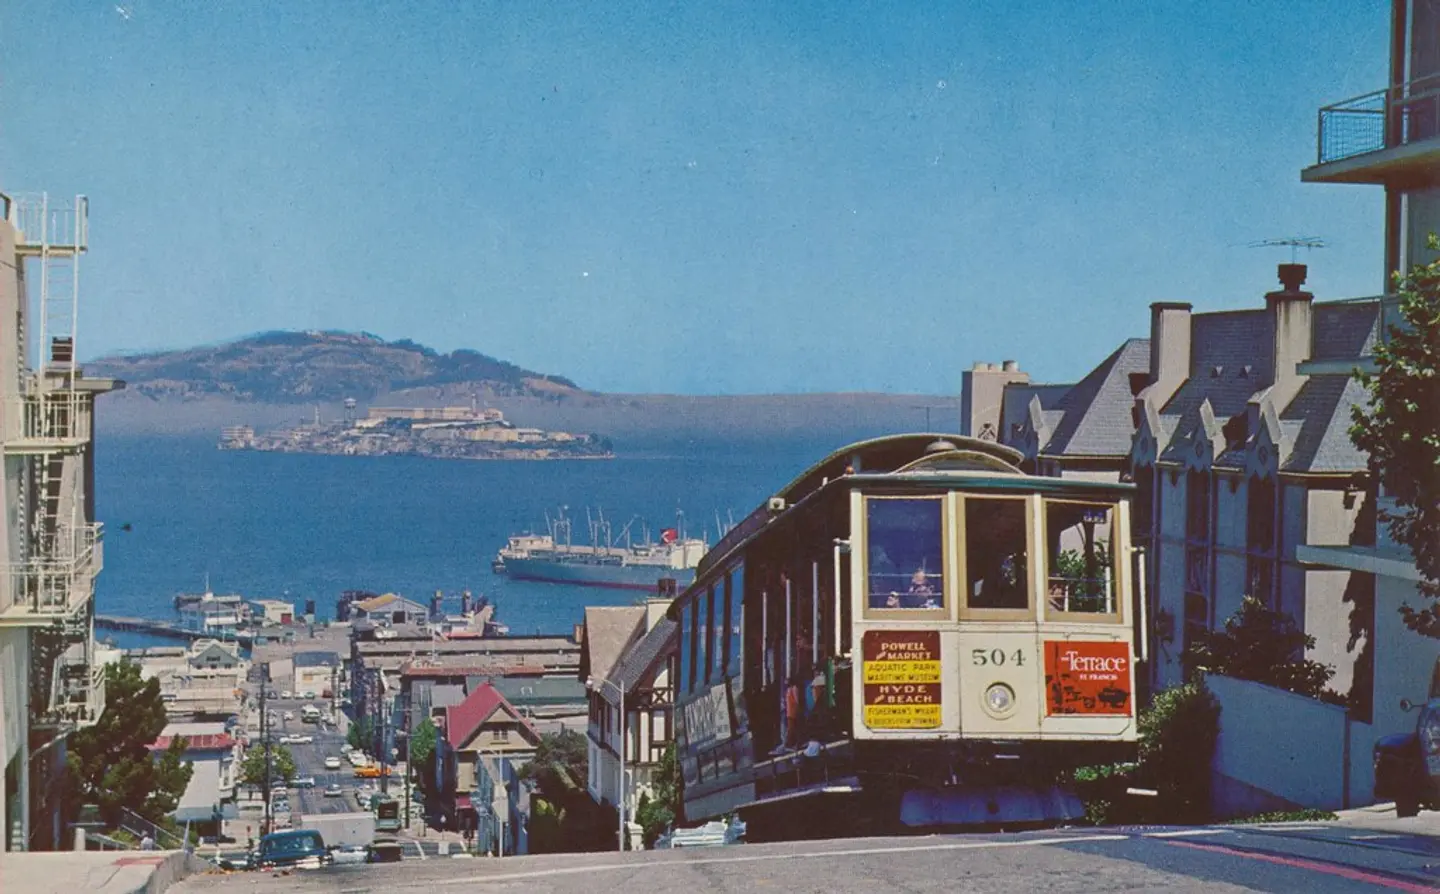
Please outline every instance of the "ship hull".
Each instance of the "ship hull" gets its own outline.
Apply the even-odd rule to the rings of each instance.
[[[694,582],[695,569],[676,569],[658,566],[610,565],[596,565],[574,562],[560,562],[523,558],[509,558],[504,561],[504,574],[513,579],[581,586],[648,591],[655,591],[661,578],[673,578],[680,589]]]

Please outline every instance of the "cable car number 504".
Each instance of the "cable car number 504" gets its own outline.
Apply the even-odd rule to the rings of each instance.
[[[1018,666],[1024,666],[1024,650],[1018,649],[1008,655],[1004,650],[997,648],[988,650],[982,648],[972,649],[972,661],[975,666],[1002,666],[1008,663]]]

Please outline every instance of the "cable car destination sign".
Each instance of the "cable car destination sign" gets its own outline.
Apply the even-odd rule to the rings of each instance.
[[[863,635],[862,642],[864,724],[871,729],[932,729],[941,726],[941,671],[939,631],[914,631],[870,630]]]

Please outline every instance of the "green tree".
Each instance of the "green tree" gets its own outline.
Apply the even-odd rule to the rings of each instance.
[[[1355,373],[1369,391],[1369,406],[1352,408],[1351,439],[1368,454],[1369,470],[1400,508],[1383,516],[1392,539],[1410,549],[1421,579],[1417,587],[1424,602],[1418,607],[1405,602],[1400,609],[1405,625],[1425,636],[1440,638],[1440,259],[1427,265],[1414,266],[1408,275],[1395,274],[1399,313],[1403,326],[1391,327],[1388,338],[1374,348],[1376,373]],[[1432,251],[1440,250],[1434,233],[1427,242]]]
[[[351,747],[367,751],[371,749],[374,743],[374,723],[372,717],[364,716],[351,723],[347,733],[347,742]]]
[[[191,767],[181,761],[188,742],[182,737],[175,737],[164,752],[154,759],[148,747],[157,740],[168,722],[158,679],[143,680],[138,665],[124,660],[106,668],[106,707],[96,724],[72,734],[67,744],[66,769],[71,815],[76,815],[82,804],[96,804],[102,820],[112,828],[120,819],[125,807],[156,823],[176,807],[192,775]]]
[[[258,786],[265,784],[266,774],[266,750],[270,751],[270,769],[273,777],[288,782],[296,776],[296,767],[289,747],[266,742],[248,749],[241,767],[241,782]]]
[[[642,827],[644,844],[647,849],[653,847],[655,841],[671,827],[679,814],[681,781],[673,742],[666,749],[653,780],[651,791],[642,795],[636,810],[635,822]]]
[[[428,790],[433,779],[435,750],[437,742],[437,731],[431,719],[426,717],[417,725],[409,740],[407,757],[412,773],[416,774],[422,786]]]
[[[1187,655],[1192,667],[1271,686],[1318,699],[1335,673],[1332,667],[1304,658],[1305,650],[1315,647],[1315,639],[1299,629],[1289,615],[1271,609],[1257,599],[1246,596],[1239,611],[1226,621],[1224,629],[1219,631],[1198,631]]]
[[[613,808],[602,808],[591,799],[585,785],[588,775],[588,749],[586,737],[572,730],[542,735],[534,758],[518,771],[519,778],[538,789],[538,799],[547,805],[541,821],[531,826],[542,834],[531,838],[532,852],[546,852],[543,848],[552,847],[557,851],[586,851],[616,848],[616,814]]]

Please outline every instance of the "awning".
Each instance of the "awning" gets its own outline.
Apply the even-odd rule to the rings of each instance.
[[[455,798],[455,806],[456,810],[473,810],[471,795],[467,794],[457,794]]]

